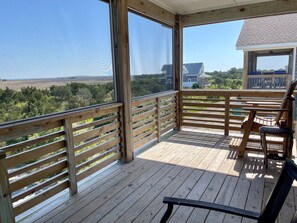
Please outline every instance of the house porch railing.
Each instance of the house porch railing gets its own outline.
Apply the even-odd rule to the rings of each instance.
[[[182,126],[185,126],[201,128],[207,128],[217,130],[223,130],[225,135],[229,135],[229,131],[241,131],[240,127],[243,120],[248,113],[249,112],[241,108],[253,106],[246,102],[256,101],[266,101],[281,102],[285,92],[284,90],[257,90],[259,91],[251,90],[185,90],[181,92],[182,110]],[[263,112],[259,114],[273,116],[273,113]],[[280,107],[280,105],[274,105],[270,106],[266,106],[266,108],[273,108]]]
[[[123,159],[123,134],[122,103],[113,103],[109,104],[96,106],[23,120],[0,125],[1,152],[0,157],[1,171],[1,184],[0,205],[6,209],[0,209],[1,213],[0,218],[8,217],[2,213],[11,213],[16,216],[22,213],[68,188],[71,196],[77,193],[77,183],[115,161]],[[161,135],[176,127],[177,91],[172,91],[134,99],[132,103],[132,130],[133,151],[153,140],[161,141]],[[12,203],[11,208],[3,204]]]
[[[0,199],[1,204],[11,200],[13,204],[13,215],[16,216],[60,192],[68,188],[71,196],[77,193],[77,183],[83,179],[112,163],[123,158],[122,123],[122,103],[112,103],[87,108],[8,123],[0,126],[1,154],[1,176],[7,176],[9,184],[5,184],[5,177],[1,178],[2,193]],[[226,136],[231,131],[241,131],[240,126],[243,118],[249,113],[241,108],[251,106],[247,101],[266,101],[281,102],[284,91],[222,90],[184,90],[180,92],[174,91],[161,93],[145,97],[136,98],[132,102],[132,130],[133,152],[145,144],[153,140],[161,141],[161,135],[177,127],[177,123],[181,121],[181,126],[188,127],[205,128],[223,131]],[[277,105],[267,107],[273,108]]]
[[[286,89],[286,88],[291,81],[292,79],[292,75],[286,74],[264,74],[262,75],[247,75],[247,89]]]

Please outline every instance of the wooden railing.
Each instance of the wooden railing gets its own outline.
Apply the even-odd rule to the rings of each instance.
[[[140,97],[132,101],[132,111],[133,133],[133,149],[134,151],[145,144],[151,141],[156,139],[161,142],[161,135],[176,127],[177,105],[177,91],[172,91],[170,92],[162,93],[154,95],[147,97]]]
[[[13,203],[11,213],[16,216],[49,198],[68,188],[71,195],[77,194],[77,182],[123,157],[121,149],[122,141],[122,103],[114,103],[105,105],[91,107],[77,110],[12,122],[0,125],[0,140],[1,162],[5,163],[5,167],[0,170],[1,176],[7,176],[8,184],[6,189],[0,192],[0,203],[7,203],[7,199]],[[161,140],[161,135],[176,127],[177,105],[177,91],[172,91],[134,99],[132,103],[132,129],[133,151],[154,139]],[[6,185],[3,177],[1,184]]]
[[[121,158],[122,154],[122,103],[112,103],[112,104],[97,106],[14,122],[0,125],[0,161],[1,167],[0,176],[5,176],[0,180],[1,186],[6,184],[5,175],[9,183],[6,188],[2,187],[0,191],[0,205],[12,199],[14,217],[69,187],[70,195],[77,193],[77,182],[89,176],[93,173]],[[230,130],[240,131],[240,126],[243,118],[249,113],[241,108],[252,106],[248,101],[267,101],[280,102],[285,91],[222,90],[185,90],[181,92],[173,91],[132,99],[132,130],[133,152],[152,140],[161,141],[161,135],[177,127],[177,122],[184,126],[216,129],[223,130],[227,136]]]
[[[181,92],[182,102],[182,126],[189,126],[193,127],[215,129],[224,131],[225,135],[229,135],[229,130],[237,131],[241,131],[240,127],[243,119],[248,115],[248,111],[241,109],[244,107],[250,107],[254,105],[246,102],[257,101],[266,101],[281,102],[285,92],[284,90],[280,91],[280,90],[275,91],[261,90],[256,91],[252,90],[185,90]],[[263,112],[259,114],[273,116],[275,113]],[[273,105],[271,106],[264,106],[267,108],[271,107],[272,108],[280,107],[280,105]]]
[[[260,75],[248,75],[247,78],[247,84],[248,84],[247,88],[250,89],[286,89],[287,86],[292,79],[292,75],[286,74],[264,74]]]
[[[0,139],[2,144],[0,150],[5,151],[1,154],[1,158],[6,156],[5,163],[7,170],[0,170],[1,176],[8,170],[9,190],[12,196],[13,208],[13,212],[15,216],[25,211],[67,188],[69,188],[71,196],[77,192],[77,182],[115,161],[121,158],[121,113],[122,103],[114,103],[106,105],[95,106],[78,110],[24,120],[0,125]]]

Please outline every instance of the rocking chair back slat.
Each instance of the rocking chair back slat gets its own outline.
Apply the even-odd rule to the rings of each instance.
[[[287,89],[286,93],[283,99],[282,104],[280,108],[281,109],[287,109],[291,106],[290,103],[292,103],[293,98],[292,95],[296,87],[297,83],[297,79],[293,81],[292,81],[288,88]],[[284,114],[284,111],[279,111],[276,117],[276,124],[279,125],[282,118]],[[288,121],[287,119],[286,121]],[[288,124],[290,124],[289,122]]]
[[[249,114],[243,121],[241,127],[243,130],[243,136],[240,140],[231,140],[229,147],[232,149],[237,150],[238,157],[243,157],[246,150],[254,150],[259,151],[259,149],[255,147],[248,147],[247,145],[250,139],[249,138],[251,132],[258,132],[260,127],[265,126],[280,126],[285,127],[291,129],[293,128],[293,103],[294,99],[293,94],[295,89],[297,85],[297,79],[290,83],[285,94],[280,108],[273,110],[278,112],[275,118],[265,117],[259,116],[255,113],[265,110],[265,108],[247,108],[244,110],[249,110]],[[287,149],[284,142],[283,149]],[[234,142],[240,142],[235,144]]]

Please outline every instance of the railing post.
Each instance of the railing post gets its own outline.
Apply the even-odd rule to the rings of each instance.
[[[229,135],[229,131],[230,115],[230,96],[231,95],[227,94],[225,96],[225,122],[224,131],[224,135],[228,136]]]
[[[0,222],[7,223],[14,223],[15,221],[13,210],[11,195],[9,187],[9,183],[8,176],[6,161],[6,155],[4,151],[0,150]]]
[[[159,113],[161,113],[160,102],[161,101],[160,97],[157,97],[156,101],[157,99],[157,136],[158,142],[161,142],[161,123],[160,118],[161,114]]]
[[[68,172],[69,186],[69,190],[70,196],[77,194],[77,185],[76,168],[75,155],[74,151],[74,147],[73,132],[72,123],[70,119],[65,119],[64,124],[65,137],[66,145],[67,160]]]

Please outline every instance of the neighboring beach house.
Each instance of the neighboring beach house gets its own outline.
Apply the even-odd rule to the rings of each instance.
[[[236,45],[236,49],[244,51],[243,88],[246,89],[266,89],[285,88],[290,81],[296,77],[296,59],[297,37],[297,14],[285,14],[287,15],[270,16],[245,20]],[[277,67],[280,62],[281,66]]]
[[[204,68],[204,64],[202,63],[185,63],[187,64],[183,64],[183,87],[186,88],[190,88],[192,87],[194,83],[200,83],[199,79],[200,75],[203,79],[203,85],[205,85],[207,81],[205,80],[207,79],[209,75],[205,75]],[[172,64],[166,64],[165,66],[164,64],[161,70],[163,75],[166,80],[166,83],[171,83],[172,79],[173,68]]]

